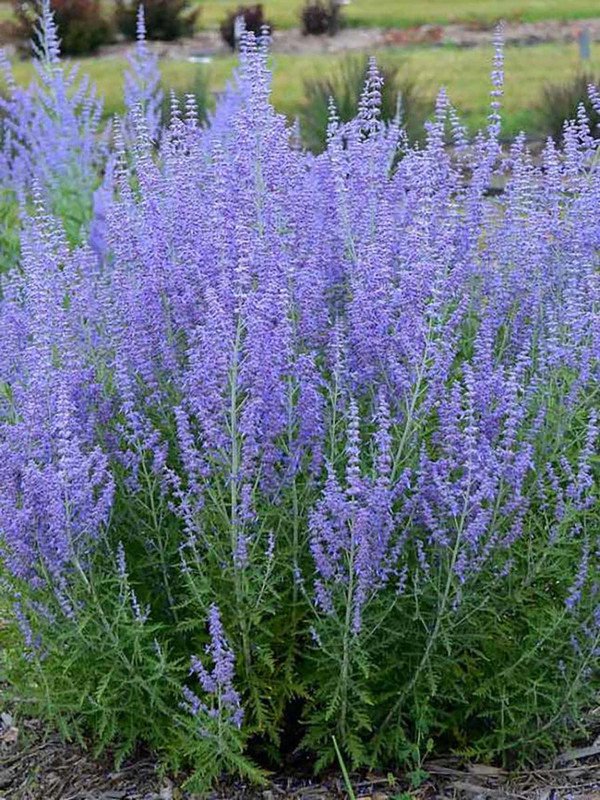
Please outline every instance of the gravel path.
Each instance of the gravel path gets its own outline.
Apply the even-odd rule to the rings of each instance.
[[[272,51],[276,53],[302,54],[335,53],[358,51],[372,51],[388,47],[398,47],[420,45],[451,45],[466,47],[489,45],[492,37],[492,30],[488,27],[453,24],[445,26],[426,25],[414,28],[350,28],[342,30],[337,36],[302,36],[299,29],[275,31],[273,36]],[[583,28],[588,30],[592,41],[600,41],[600,17],[575,23],[571,22],[549,21],[526,23],[509,23],[505,25],[505,43],[511,45],[530,45],[545,42],[576,42]],[[223,43],[217,31],[200,32],[193,38],[171,43],[157,43],[153,45],[161,57],[180,59],[208,57],[227,54],[229,50]],[[103,48],[100,55],[118,55],[127,50],[130,45],[118,44]]]
[[[274,30],[272,49],[274,53],[298,54],[338,53],[365,51],[371,52],[389,47],[406,47],[418,45],[472,47],[480,45],[490,45],[493,29],[489,26],[470,24],[452,24],[443,26],[427,25],[410,28],[344,28],[335,36],[302,36],[299,29]],[[511,22],[505,24],[504,37],[506,44],[524,46],[547,42],[567,43],[576,41],[583,30],[588,30],[591,42],[600,42],[600,17],[575,22],[547,21],[525,23]],[[230,54],[230,49],[224,44],[218,31],[200,31],[194,37],[172,42],[156,42],[151,44],[160,57],[179,60],[198,59]],[[92,58],[122,56],[132,47],[131,43],[123,42],[102,47]],[[9,55],[16,51],[15,43],[4,42]]]

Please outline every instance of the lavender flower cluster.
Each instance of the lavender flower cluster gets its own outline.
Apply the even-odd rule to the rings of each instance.
[[[73,94],[73,76],[61,65],[51,12],[44,5],[40,82],[26,91],[9,82],[0,169],[21,207],[20,265],[2,278],[0,308],[0,539],[3,571],[22,619],[40,595],[65,602],[74,581],[89,576],[100,551],[124,540],[160,566],[160,589],[128,559],[129,579],[164,630],[198,679],[202,697],[185,682],[184,705],[193,715],[248,729],[259,734],[286,715],[274,684],[290,651],[314,727],[335,732],[354,758],[353,726],[364,740],[391,724],[410,729],[410,699],[418,690],[435,697],[436,655],[493,606],[499,619],[517,618],[511,592],[534,598],[542,586],[559,624],[568,626],[576,673],[588,679],[599,652],[598,384],[600,360],[600,175],[598,145],[583,111],[565,126],[562,148],[550,141],[535,159],[520,136],[506,153],[501,144],[502,53],[498,42],[488,127],[470,142],[448,97],[441,91],[422,146],[410,144],[399,121],[388,125],[379,118],[381,79],[372,60],[356,119],[342,125],[332,105],[326,151],[318,157],[302,150],[285,119],[271,107],[267,39],[246,38],[234,82],[222,95],[207,127],[199,124],[192,99],[160,127],[157,67],[144,43],[143,13],[127,88],[128,115],[102,134],[99,106],[85,80]],[[93,212],[76,246],[68,241],[49,199],[66,175],[86,187]],[[188,641],[177,632],[186,616],[209,620],[209,646],[202,623]],[[311,676],[302,649],[321,663]],[[365,674],[376,699],[357,688]],[[496,180],[505,188],[498,198],[487,191]]]

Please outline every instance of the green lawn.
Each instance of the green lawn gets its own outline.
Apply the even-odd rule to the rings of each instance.
[[[471,129],[484,124],[487,112],[491,47],[461,49],[452,47],[432,48],[415,48],[401,50],[391,49],[379,54],[380,59],[402,63],[428,97],[433,98],[442,83],[446,86],[452,100]],[[545,44],[531,47],[507,47],[506,54],[505,134],[512,135],[523,129],[534,133],[541,88],[550,80],[563,82],[576,73],[579,63],[576,45]],[[340,57],[330,55],[308,56],[276,54],[273,58],[274,77],[273,100],[278,109],[293,118],[303,100],[303,81],[308,77],[322,74],[333,67]],[[217,59],[209,66],[169,60],[161,63],[165,86],[184,91],[192,88],[197,69],[208,69],[211,88],[218,90],[223,87],[235,62],[233,57]],[[121,109],[123,61],[119,59],[91,59],[81,62],[82,70],[89,72],[106,98],[106,113],[118,113]],[[32,65],[21,61],[15,68],[18,81],[27,81],[32,73]],[[600,49],[596,48],[590,67],[600,73]]]
[[[499,19],[512,20],[574,19],[600,16],[600,2],[596,0],[353,0],[344,11],[349,24],[365,26],[408,26],[430,23],[445,23],[459,21],[493,22]],[[290,27],[298,25],[298,13],[305,0],[262,0],[266,14],[275,27]],[[227,12],[241,4],[234,0],[199,0],[202,7],[201,25],[208,28],[217,26]]]
[[[600,16],[600,0],[352,0],[344,11],[348,25],[355,26],[407,27],[422,24],[440,24],[454,22],[492,23],[500,19],[532,21],[550,19],[573,20]],[[275,28],[296,27],[299,23],[299,12],[305,0],[262,0],[266,15]],[[228,12],[235,9],[241,4],[251,4],[255,0],[190,0],[202,7],[198,23],[200,28],[216,28]],[[4,0],[0,0],[0,20],[12,17],[11,5]],[[111,0],[106,0],[107,9],[114,7]]]
[[[359,26],[406,27],[422,24],[440,24],[454,22],[492,23],[500,19],[532,21],[550,19],[573,20],[600,16],[600,0],[352,0],[345,10],[345,17],[349,25]],[[263,0],[264,12],[275,28],[296,27],[299,23],[299,12],[305,0]],[[198,24],[202,28],[216,28],[228,12],[235,9],[241,4],[250,4],[253,0],[190,0],[202,6]],[[0,0],[0,20],[12,17],[11,5],[4,0]],[[111,0],[106,0],[106,9],[114,7]]]

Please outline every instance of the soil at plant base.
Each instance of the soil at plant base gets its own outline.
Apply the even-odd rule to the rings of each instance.
[[[140,753],[116,770],[108,759],[96,760],[80,745],[66,743],[37,720],[16,720],[7,712],[0,715],[0,800],[200,800],[180,789],[183,780],[159,778],[153,757]],[[600,736],[593,743],[561,754],[551,765],[512,774],[495,767],[479,764],[468,764],[452,758],[433,760],[424,765],[429,777],[418,789],[411,789],[403,776],[367,774],[353,776],[353,790],[357,800],[469,800],[600,800]],[[267,786],[257,789],[237,782],[225,783],[213,792],[208,800],[337,800],[348,796],[340,776],[333,774],[318,782],[306,775],[285,775],[274,777]]]
[[[300,29],[276,30],[273,35],[272,48],[273,53],[303,54],[334,53],[358,51],[374,51],[382,48],[421,45],[449,45],[469,47],[491,43],[492,27],[479,24],[451,24],[447,25],[426,25],[408,28],[344,28],[335,36],[302,36]],[[589,31],[590,41],[600,41],[600,17],[575,22],[547,21],[525,23],[515,22],[506,23],[504,27],[504,39],[507,44],[528,45],[547,42],[576,42],[583,29]],[[231,52],[223,42],[218,31],[202,31],[193,37],[170,43],[164,42],[151,43],[160,57],[178,59],[209,57],[226,54]],[[94,58],[124,55],[133,46],[129,43],[120,43],[101,48]],[[9,43],[9,49],[18,47]],[[0,45],[2,42],[2,33],[0,29]]]

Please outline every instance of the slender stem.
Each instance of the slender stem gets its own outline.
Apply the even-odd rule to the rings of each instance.
[[[452,587],[454,575],[454,570],[458,556],[469,503],[471,476],[469,476],[469,490],[466,495],[461,516],[457,530],[457,534],[450,561],[443,594],[437,610],[434,626],[420,661],[409,682],[401,692],[397,700],[385,719],[382,728],[386,727],[394,716],[399,710],[404,700],[416,685],[423,671],[429,660],[430,655],[437,641],[444,619]]]
[[[234,585],[237,621],[242,641],[242,649],[244,657],[244,667],[247,675],[250,671],[251,659],[247,617],[244,607],[244,576],[243,571],[235,562],[235,555],[238,549],[239,521],[239,494],[238,487],[241,464],[240,442],[238,426],[238,379],[239,365],[238,361],[241,346],[242,324],[240,317],[237,327],[233,359],[230,378],[230,412],[231,452],[230,498],[230,530],[231,554],[234,561]]]
[[[346,596],[346,605],[343,635],[343,654],[340,677],[341,695],[341,707],[340,714],[339,729],[343,737],[346,738],[346,728],[348,712],[348,694],[351,648],[351,641],[352,633],[351,628],[352,620],[354,585],[354,535],[352,534],[350,557],[348,569],[348,588]]]
[[[165,555],[165,545],[163,540],[162,531],[163,527],[157,511],[154,495],[154,483],[148,472],[145,460],[142,457],[142,470],[145,480],[148,493],[149,505],[145,507],[150,513],[153,528],[156,535],[155,545],[159,556],[159,562],[163,583],[167,597],[170,612],[175,622],[178,621],[176,606],[170,583]]]

